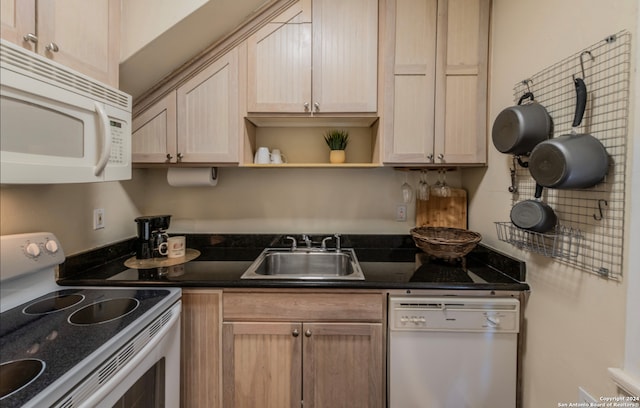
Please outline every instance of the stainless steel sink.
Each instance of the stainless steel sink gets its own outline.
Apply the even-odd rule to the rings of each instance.
[[[353,249],[342,249],[341,251],[329,250],[300,249],[292,250],[288,248],[266,248],[245,272],[240,279],[291,279],[314,280],[364,280],[364,275],[359,265]]]

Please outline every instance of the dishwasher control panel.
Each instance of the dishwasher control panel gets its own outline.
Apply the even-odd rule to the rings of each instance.
[[[446,297],[442,298],[432,297],[404,296],[400,297],[391,297],[389,301],[389,331],[452,331],[517,333],[519,329],[519,300],[510,298],[466,298]]]

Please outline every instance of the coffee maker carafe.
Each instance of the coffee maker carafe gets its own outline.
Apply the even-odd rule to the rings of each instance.
[[[167,253],[167,243],[168,235],[165,231],[169,228],[171,215],[156,215],[154,216],[142,216],[135,219],[137,224],[138,236],[138,241],[136,247],[136,259],[146,259],[164,257]]]

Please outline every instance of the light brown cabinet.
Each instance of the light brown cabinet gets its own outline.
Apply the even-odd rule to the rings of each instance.
[[[132,162],[137,164],[148,163],[168,163],[177,161],[177,123],[176,92],[172,91],[159,101],[144,112],[133,119],[132,134]]]
[[[182,292],[182,312],[181,319],[182,323],[181,346],[181,407],[196,407],[221,408],[221,335],[222,309],[221,305],[222,291],[209,289],[189,289],[185,288]]]
[[[241,117],[239,111],[239,86],[238,82],[239,74],[238,48],[234,48],[165,96],[143,112],[135,116],[133,122],[132,149],[133,163],[141,167],[147,164],[185,164],[190,163],[213,164],[235,164],[239,162],[238,148],[240,140]]]
[[[384,406],[384,355],[383,318],[384,300],[382,294],[274,293],[248,293],[225,293],[223,301],[223,366],[224,406],[228,408],[271,407],[304,407],[360,407],[375,408]]]
[[[0,0],[1,37],[114,87],[118,87],[120,36],[120,0],[98,0],[89,2],[83,0]]]
[[[386,80],[389,85],[385,91],[384,162],[390,164],[444,165],[449,164],[482,164],[486,162],[486,137],[487,67],[491,0],[390,0],[387,9],[387,23],[395,28],[395,36],[391,36],[385,46],[394,60]]]
[[[377,112],[378,0],[301,0],[248,38],[248,75],[247,94],[248,112],[263,113],[342,113]]]

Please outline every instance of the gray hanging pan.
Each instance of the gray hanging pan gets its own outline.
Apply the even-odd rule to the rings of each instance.
[[[497,150],[503,153],[508,153],[516,155],[528,155],[537,144],[549,138],[552,132],[552,121],[546,109],[540,104],[534,100],[534,96],[532,92],[527,92],[518,100],[518,105],[509,107],[499,113],[494,122],[492,129],[492,137],[493,143]],[[532,103],[522,104],[525,99],[530,99]]]
[[[537,183],[544,187],[562,189],[588,188],[602,181],[607,172],[609,164],[609,157],[605,148],[599,140],[590,134],[578,134],[576,129],[581,123],[585,110],[587,98],[587,90],[584,81],[580,78],[575,78],[574,82],[576,93],[576,108],[571,133],[539,143],[532,151],[528,162],[530,173]]]
[[[554,229],[558,221],[557,217],[554,211],[548,204],[544,203],[541,199],[543,187],[537,184],[534,199],[525,200],[517,203],[512,207],[510,215],[511,221],[516,227],[527,230],[540,233],[545,233]]]

